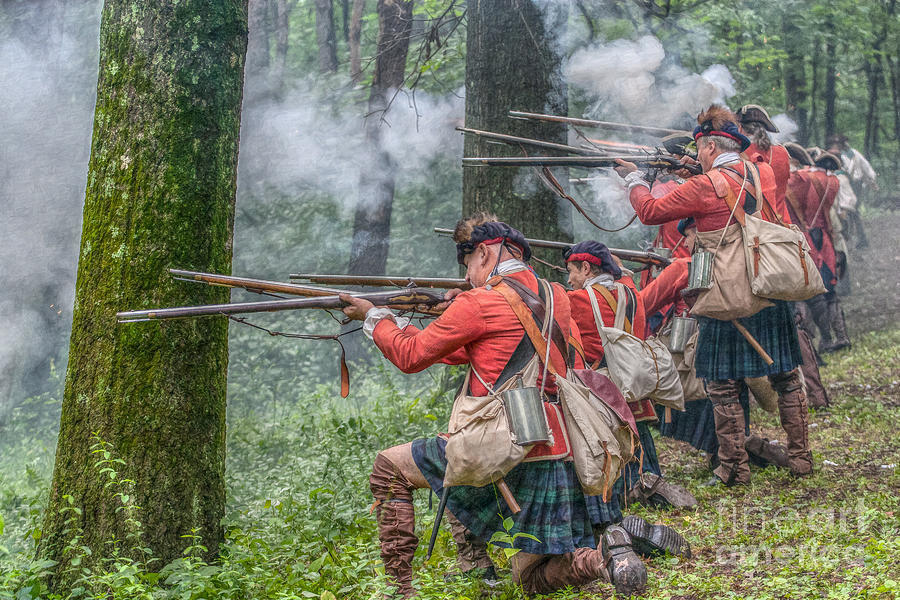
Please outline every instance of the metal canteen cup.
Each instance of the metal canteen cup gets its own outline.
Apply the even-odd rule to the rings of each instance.
[[[668,348],[670,352],[683,353],[688,341],[697,330],[698,326],[696,319],[688,317],[677,316],[672,319],[670,335],[668,341]]]
[[[671,259],[672,255],[672,249],[668,248],[660,247],[655,247],[650,249],[655,253],[666,258]],[[652,278],[658,277],[664,267],[662,267],[655,265],[650,266]]]
[[[539,387],[519,387],[507,390],[501,394],[502,401],[504,405],[513,442],[521,446],[551,442],[551,436]]]
[[[708,290],[711,286],[711,273],[714,255],[712,252],[705,250],[700,250],[693,253],[689,271],[689,278],[686,290]]]

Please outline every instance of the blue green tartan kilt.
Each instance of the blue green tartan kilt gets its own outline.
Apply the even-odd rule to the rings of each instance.
[[[504,479],[522,510],[513,516],[493,484],[485,487],[459,486],[451,487],[446,508],[476,537],[486,541],[497,531],[503,531],[502,520],[510,516],[514,523],[511,533],[527,533],[536,537],[539,542],[523,537],[516,540],[515,546],[525,552],[537,554],[563,554],[581,547],[596,548],[584,494],[571,461],[548,460],[519,464],[506,475]],[[445,453],[446,440],[440,437],[416,439],[412,443],[412,457],[433,491],[440,497],[443,491],[443,479],[447,464]]]
[[[775,300],[774,306],[768,307],[753,315],[739,320],[775,362],[769,367],[742,335],[730,322],[703,317],[698,318],[699,332],[695,362],[697,376],[706,380],[722,380],[758,377],[791,371],[802,362],[799,343],[791,305],[787,302]]]

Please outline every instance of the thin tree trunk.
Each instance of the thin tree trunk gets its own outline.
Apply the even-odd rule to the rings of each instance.
[[[823,140],[829,136],[834,134],[836,129],[835,121],[836,91],[836,54],[837,48],[833,30],[833,25],[829,24],[829,34],[826,39],[826,46],[825,103],[824,125],[825,133]]]
[[[121,553],[140,560],[139,547],[149,547],[159,567],[180,556],[191,540],[184,537],[198,531],[211,556],[217,552],[222,539],[221,523],[225,506],[225,416],[228,328],[224,319],[117,326],[114,313],[128,308],[228,302],[229,292],[211,287],[186,286],[171,280],[165,268],[177,266],[226,273],[230,271],[241,101],[248,26],[246,0],[225,0],[215,3],[106,1],[101,15],[99,76],[70,348],[55,466],[39,555],[59,562],[53,585],[59,591],[82,569],[66,570],[80,550],[67,554],[62,551],[79,534],[77,544],[92,549],[81,567],[110,555],[114,539]],[[111,464],[121,485],[115,485],[96,463],[105,456],[92,452],[93,433],[111,445],[111,456],[125,461]]]
[[[350,4],[349,0],[341,0],[342,16],[342,30],[343,36],[345,43],[349,41],[349,20]]]
[[[288,0],[275,0],[275,23],[276,43],[275,58],[272,73],[272,77],[276,86],[280,86],[283,82],[289,45],[289,39],[290,25],[289,18],[291,7],[288,3]]]
[[[796,123],[798,127],[797,137],[804,146],[809,136],[806,105],[808,99],[806,86],[805,65],[805,56],[807,48],[802,42],[802,38],[799,27],[791,20],[784,18],[782,29],[785,41],[784,48],[787,54],[783,69],[784,78],[785,98],[787,113]]]
[[[872,58],[867,60],[864,68],[867,78],[868,101],[867,105],[866,130],[864,145],[864,151],[867,156],[878,155],[878,136],[880,124],[880,115],[878,111],[878,100],[880,89],[884,76],[882,60],[882,50],[889,33],[889,25],[896,9],[896,0],[892,0],[886,8],[886,13],[883,17],[881,30],[872,45]]]
[[[900,142],[900,60],[895,56],[888,55],[884,57],[888,65],[890,76],[892,95],[892,100],[894,116],[894,137],[896,141]]]
[[[557,37],[564,26],[564,15],[558,15],[559,22],[552,24],[531,0],[470,0],[467,11],[466,126],[474,129],[500,131],[514,135],[566,143],[566,126],[553,123],[508,119],[508,110],[516,110],[566,115],[568,111],[567,93],[561,73],[562,58],[558,51]],[[534,238],[571,240],[571,208],[561,204],[553,193],[545,189],[528,171],[498,167],[463,169],[463,214],[468,215],[478,211],[488,211]],[[516,150],[472,136],[466,136],[463,156],[499,156],[516,154]],[[558,262],[558,253],[544,254],[543,259]],[[567,175],[557,174],[559,181],[567,182]]]
[[[332,0],[315,0],[316,14],[316,29],[318,49],[319,72],[324,73],[336,73],[337,67],[336,38],[334,24],[334,12]]]
[[[366,135],[373,158],[373,164],[360,179],[360,194],[354,218],[354,227],[349,268],[350,274],[384,274],[389,250],[390,224],[395,183],[395,166],[389,154],[381,148],[381,127],[393,93],[403,85],[412,21],[413,0],[379,0],[377,10],[379,17],[379,31],[374,75],[370,93],[366,123]]]
[[[360,50],[361,36],[362,18],[365,7],[365,0],[353,0],[352,16],[350,23],[349,39],[348,43],[350,59],[350,72],[351,78],[354,83],[358,82],[361,75],[361,65]]]
[[[813,53],[811,61],[812,76],[812,80],[809,98],[810,102],[810,114],[808,132],[808,138],[803,141],[803,145],[808,145],[813,140],[817,138],[818,122],[819,71],[819,66],[821,51],[821,40],[817,37],[813,46]]]

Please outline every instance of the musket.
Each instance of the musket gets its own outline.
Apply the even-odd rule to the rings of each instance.
[[[448,289],[459,288],[465,290],[472,288],[465,279],[455,278],[437,278],[406,276],[361,276],[326,274],[290,274],[290,280],[304,280],[316,283],[323,283],[337,285],[348,285],[382,287],[414,287]]]
[[[654,169],[676,170],[685,169],[695,175],[702,173],[702,167],[697,164],[691,164],[685,163],[671,156],[658,154],[658,155],[601,156],[551,157],[498,157],[494,158],[482,157],[466,157],[462,159],[463,166],[540,167],[578,167],[591,168],[614,167],[618,166],[617,159],[633,163],[639,167]]]
[[[671,259],[652,252],[641,251],[613,248],[609,248],[610,252],[624,261],[634,262],[662,267],[664,267],[671,263]],[[531,246],[536,247],[563,250],[565,250],[575,245],[571,243],[527,238],[525,239]],[[444,228],[434,228],[434,232],[443,236],[453,236],[453,230]]]
[[[335,295],[313,298],[302,298],[255,302],[192,306],[119,312],[116,316],[119,323],[125,323],[155,320],[165,320],[225,315],[244,314],[302,309],[341,309],[349,305]],[[445,302],[444,295],[441,291],[418,288],[404,288],[403,290],[354,294],[355,297],[366,299],[378,306],[386,306],[400,310],[420,312],[419,307],[430,307]]]
[[[210,285],[242,289],[256,293],[282,293],[300,296],[313,297],[333,296],[342,293],[348,293],[347,290],[317,286],[312,286],[257,279],[175,269],[168,269],[174,280],[206,283]],[[353,296],[356,292],[348,292]]]
[[[512,145],[517,145],[522,144],[562,152],[584,156],[602,156],[606,153],[597,149],[583,147],[578,147],[569,145],[510,135],[487,131],[477,130],[458,126],[455,130],[487,139],[500,141]],[[650,151],[656,151],[652,148],[649,148]]]
[[[661,137],[676,133],[682,133],[681,130],[666,128],[611,122],[544,114],[518,111],[509,111],[509,116],[513,118],[546,121],[570,124],[578,126],[600,128],[613,131],[622,131],[632,133],[641,133],[657,137]]]

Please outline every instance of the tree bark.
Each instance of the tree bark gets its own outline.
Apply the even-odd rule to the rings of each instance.
[[[413,0],[379,0],[377,10],[379,17],[379,31],[374,75],[368,103],[368,114],[366,120],[366,135],[374,162],[360,179],[360,193],[354,217],[354,227],[349,268],[350,274],[384,274],[389,250],[390,227],[396,168],[389,154],[381,148],[380,133],[383,118],[389,107],[392,94],[403,85],[412,21]]]
[[[350,60],[350,72],[351,78],[354,83],[358,82],[361,75],[361,65],[360,50],[361,36],[362,18],[365,7],[365,0],[353,0],[352,16],[350,23],[349,39],[348,43]]]
[[[826,37],[825,48],[826,71],[825,76],[825,93],[824,125],[825,133],[822,142],[824,145],[824,139],[836,132],[835,115],[836,98],[837,94],[836,89],[836,53],[837,49],[833,24],[828,24],[827,29],[828,33]]]
[[[558,52],[557,37],[564,26],[564,17],[560,14],[558,23],[549,23],[540,9],[530,0],[471,0],[468,5],[466,80],[466,127],[494,131],[566,144],[566,126],[554,123],[509,119],[508,110],[515,110],[566,115],[568,110],[567,92],[561,73],[562,58]],[[529,171],[499,167],[463,168],[463,215],[484,211],[495,213],[500,219],[521,230],[529,237],[571,241],[571,209],[537,181]],[[463,155],[469,157],[481,156],[488,157],[521,154],[514,148],[485,142],[482,138],[466,136]],[[543,259],[559,262],[558,253],[544,253]],[[556,177],[562,182],[569,180],[562,170]]]
[[[334,13],[332,0],[315,0],[316,14],[316,29],[318,49],[319,72],[324,73],[335,73],[337,69],[336,37],[334,23]]]
[[[799,27],[785,15],[782,27],[785,43],[784,48],[787,55],[783,69],[786,107],[788,115],[794,120],[798,127],[797,136],[801,144],[806,145],[809,137],[807,115],[807,103],[808,97],[806,85],[805,64],[805,57],[807,49]]]
[[[228,302],[229,291],[174,283],[166,272],[167,266],[230,273],[243,72],[247,43],[247,0],[200,2],[106,0],[101,18],[99,75],[69,358],[54,472],[39,554],[60,562],[54,585],[59,590],[67,584],[66,566],[72,555],[61,552],[76,534],[92,552],[83,564],[110,555],[110,542],[118,539],[121,553],[140,559],[136,546],[148,546],[161,566],[178,557],[191,541],[182,537],[197,529],[212,556],[222,541],[221,521],[225,506],[225,419],[228,328],[224,319],[117,326],[114,313],[129,308]],[[105,485],[111,480],[95,463],[102,457],[92,453],[94,431],[124,463],[113,465],[123,487]],[[71,505],[82,511],[75,517],[64,509]],[[140,543],[128,536],[142,530]]]

